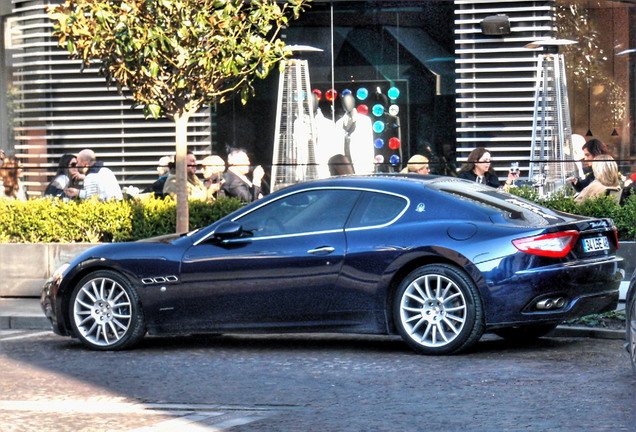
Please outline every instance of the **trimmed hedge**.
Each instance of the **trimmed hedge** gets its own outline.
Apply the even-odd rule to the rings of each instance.
[[[149,196],[144,198],[119,201],[100,202],[96,200],[76,201],[65,202],[58,199],[37,199],[24,202],[13,200],[0,200],[0,243],[30,243],[121,242],[174,233],[176,228],[176,202],[170,198],[160,199]],[[213,203],[191,200],[189,208],[190,229],[200,228],[209,224],[245,205],[235,198],[223,198]]]
[[[25,202],[0,199],[0,243],[36,243],[113,242],[132,241],[150,237],[174,233],[176,228],[176,202],[170,198],[160,199],[149,196],[144,198],[119,201],[101,202],[94,200],[65,202],[55,199],[38,199]],[[511,188],[511,193],[538,203],[552,209],[587,216],[612,218],[618,229],[619,239],[623,241],[636,241],[636,196],[630,197],[622,208],[609,197],[604,197],[588,200],[580,204],[576,203],[573,198],[562,192],[554,194],[548,198],[540,198],[534,188],[526,186],[522,188]],[[233,198],[222,198],[213,203],[191,200],[189,208],[190,229],[194,229],[206,226],[244,205],[241,201]]]

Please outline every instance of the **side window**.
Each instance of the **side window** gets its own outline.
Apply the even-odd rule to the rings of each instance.
[[[401,213],[407,204],[406,199],[396,196],[382,193],[370,192],[365,192],[355,210],[346,228],[352,228],[374,226],[386,224],[391,221]]]
[[[254,237],[260,237],[343,229],[348,217],[361,192],[341,189],[322,189],[302,192],[287,196],[259,208],[237,220],[246,232]]]

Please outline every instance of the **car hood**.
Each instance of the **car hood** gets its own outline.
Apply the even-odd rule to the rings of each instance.
[[[183,237],[189,234],[186,233],[179,233],[175,234],[169,234],[143,239],[136,241],[136,243],[170,243],[175,240]]]

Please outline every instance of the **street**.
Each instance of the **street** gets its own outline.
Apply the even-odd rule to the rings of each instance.
[[[636,382],[621,340],[578,338],[544,338],[527,345],[515,345],[493,336],[485,336],[469,354],[444,357],[416,356],[396,337],[318,335],[147,337],[138,349],[121,352],[89,352],[77,342],[45,331],[5,330],[0,332],[0,427],[1,431],[230,431],[234,432],[393,431],[636,431]]]

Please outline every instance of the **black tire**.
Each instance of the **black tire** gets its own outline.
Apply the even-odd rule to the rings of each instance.
[[[558,324],[536,324],[532,325],[509,327],[493,330],[493,333],[504,339],[515,342],[524,342],[533,340],[544,336],[556,328]]]
[[[100,270],[89,274],[82,279],[74,289],[71,295],[69,307],[69,318],[76,337],[86,346],[95,350],[121,350],[133,347],[143,338],[146,332],[144,317],[137,292],[127,279],[116,272],[108,270]]]
[[[480,296],[472,279],[460,268],[445,264],[430,264],[421,267],[411,272],[401,283],[397,291],[393,306],[393,314],[396,327],[403,340],[418,353],[430,355],[454,354],[468,349],[480,339],[484,331],[483,309]]]
[[[626,304],[626,348],[627,348],[634,373],[636,373],[636,287],[632,286],[630,290],[631,294],[628,298]]]

